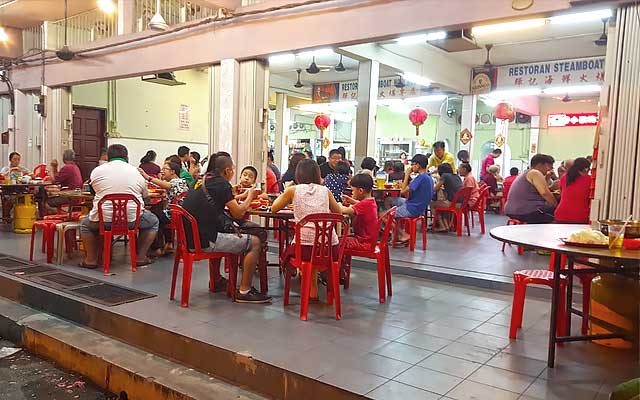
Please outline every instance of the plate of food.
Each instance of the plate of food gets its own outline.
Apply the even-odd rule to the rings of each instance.
[[[598,230],[586,229],[585,229],[571,233],[568,238],[562,238],[560,239],[567,245],[579,247],[600,248],[608,248],[609,244],[609,240],[608,237]]]

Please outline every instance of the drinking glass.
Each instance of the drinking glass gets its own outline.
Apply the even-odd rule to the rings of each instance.
[[[625,226],[623,225],[609,225],[608,229],[609,245],[609,249],[622,249],[623,245]]]

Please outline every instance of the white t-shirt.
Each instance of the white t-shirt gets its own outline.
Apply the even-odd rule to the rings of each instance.
[[[113,160],[105,164],[100,165],[93,170],[90,177],[91,181],[91,185],[96,193],[93,202],[93,207],[89,215],[89,221],[98,222],[98,202],[106,195],[120,193],[130,194],[136,197],[141,203],[141,213],[144,207],[143,198],[148,196],[146,181],[135,167],[121,160]],[[103,215],[105,221],[111,221],[112,215],[112,209],[110,201],[103,204]],[[136,220],[136,204],[133,202],[128,202],[128,221],[132,222]]]

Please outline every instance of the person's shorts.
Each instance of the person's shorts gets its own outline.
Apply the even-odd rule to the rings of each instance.
[[[139,228],[140,232],[149,231],[149,230],[157,232],[159,228],[159,221],[157,217],[151,212],[145,209],[140,216],[139,224]],[[97,234],[99,231],[99,222],[90,221],[88,216],[85,216],[81,221],[81,233],[90,233]],[[105,228],[110,230],[111,224],[107,222],[105,224]],[[134,223],[132,222],[128,224],[130,228],[134,228]]]
[[[251,243],[251,235],[247,234],[223,233],[218,233],[215,242],[210,242],[210,247],[201,250],[208,252],[215,252],[237,254],[245,254],[249,251]]]
[[[402,218],[415,217],[415,215],[412,215],[408,210],[406,206],[407,199],[403,197],[394,197],[392,200],[392,204],[397,207],[396,211],[395,218]]]

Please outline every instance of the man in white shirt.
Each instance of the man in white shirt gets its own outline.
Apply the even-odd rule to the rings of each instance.
[[[99,230],[98,204],[105,195],[112,194],[130,194],[137,198],[141,205],[142,212],[139,217],[139,235],[137,243],[137,266],[147,265],[151,262],[147,256],[148,251],[156,236],[159,226],[159,221],[153,213],[144,209],[144,198],[148,196],[147,186],[145,180],[135,167],[128,163],[128,152],[125,146],[118,144],[110,145],[107,151],[108,163],[96,167],[91,174],[91,186],[95,193],[93,207],[88,216],[81,221],[81,233],[86,253],[85,259],[80,266],[87,268],[96,268],[98,264],[98,244],[97,237]],[[128,220],[131,227],[138,216],[136,215],[137,205],[131,201],[127,205]],[[105,224],[109,227],[112,216],[112,206],[110,202],[105,202],[102,208]]]

